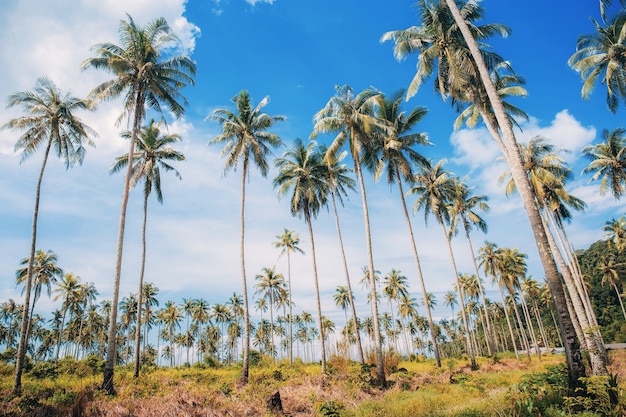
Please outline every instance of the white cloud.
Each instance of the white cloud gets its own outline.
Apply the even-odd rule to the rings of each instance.
[[[247,0],[245,1],[253,6],[254,6],[257,4],[262,4],[264,3],[272,5],[275,1],[276,0]]]

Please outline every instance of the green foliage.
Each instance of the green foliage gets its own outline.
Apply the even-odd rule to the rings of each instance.
[[[29,372],[31,376],[38,379],[42,379],[47,378],[52,380],[56,379],[59,373],[59,365],[53,362],[42,361],[35,364]]]
[[[91,370],[92,375],[98,374],[102,372],[104,368],[105,360],[94,354],[89,354],[83,361],[86,366]]]
[[[517,416],[524,417],[531,417],[542,415],[546,410],[555,405],[561,405],[563,396],[567,393],[568,382],[567,377],[567,369],[565,364],[546,366],[546,372],[525,374],[519,383],[512,386],[508,393],[508,399]]]
[[[336,401],[326,401],[317,405],[316,410],[319,415],[325,417],[341,417],[342,412],[345,408],[344,404],[340,402]]]
[[[4,352],[0,353],[0,362],[7,363],[13,363],[17,352],[15,348],[9,347]]]
[[[53,396],[49,400],[49,402],[54,405],[61,406],[69,406],[75,403],[77,397],[77,393],[73,391],[60,390],[55,392]]]
[[[584,387],[577,388],[576,393],[578,395],[564,398],[564,403],[569,412],[594,412],[596,416],[609,417],[620,417],[624,415],[626,410],[619,402],[619,395],[617,380],[617,376],[589,376],[591,377],[581,378]]]

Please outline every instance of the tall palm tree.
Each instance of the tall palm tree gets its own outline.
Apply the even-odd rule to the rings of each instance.
[[[326,170],[325,176],[332,204],[335,223],[335,227],[337,232],[346,282],[347,294],[352,315],[353,334],[356,340],[359,359],[362,364],[365,363],[361,338],[358,326],[358,319],[356,311],[356,306],[354,301],[350,276],[339,220],[337,208],[337,199],[343,207],[343,200],[347,195],[348,190],[354,190],[355,180],[348,174],[353,171],[341,162],[348,155],[346,151],[340,153],[330,154],[327,152],[328,148],[321,144],[319,147],[320,152],[325,155],[324,160]]]
[[[548,285],[553,296],[558,314],[560,331],[565,342],[566,361],[568,366],[568,379],[569,387],[572,392],[581,384],[580,378],[585,376],[585,369],[573,323],[566,304],[566,298],[564,290],[561,284],[558,269],[550,250],[548,239],[539,210],[535,203],[532,189],[525,172],[513,130],[502,101],[493,82],[490,77],[488,63],[478,44],[476,34],[470,27],[472,20],[463,15],[454,0],[445,0],[447,5],[476,65],[481,82],[487,92],[487,96],[492,105],[498,126],[501,132],[502,151],[510,167],[532,229]],[[477,3],[470,2],[471,6],[480,7]],[[497,135],[493,139],[498,141]]]
[[[174,367],[174,354],[175,332],[177,328],[180,328],[180,322],[182,319],[182,314],[180,309],[173,301],[168,301],[161,312],[161,316],[165,333],[169,342],[169,352],[170,366]]]
[[[603,231],[605,231],[605,236],[609,239],[609,243],[614,246],[618,253],[623,252],[626,247],[626,216],[623,216],[617,219],[613,218],[609,221],[606,221],[603,227]]]
[[[622,299],[620,288],[622,284],[620,273],[624,271],[622,269],[626,264],[616,262],[615,256],[609,255],[603,255],[600,260],[597,267],[601,274],[602,280],[602,284],[609,283],[613,288],[616,293],[624,318],[626,319],[626,311]]]
[[[45,287],[48,297],[51,297],[51,286],[56,283],[57,279],[61,278],[63,274],[63,270],[57,265],[57,256],[54,252],[50,251],[37,250],[35,256],[35,261],[32,266],[32,285],[33,299],[31,309],[29,315],[32,319],[36,302],[40,298],[42,289]],[[21,285],[26,283],[28,279],[28,270],[29,258],[23,258],[20,263],[23,267],[17,270],[16,275],[16,284]],[[26,285],[25,285],[22,291],[22,295],[26,290]],[[27,328],[27,334],[30,334],[30,328]]]
[[[51,150],[64,161],[68,169],[77,163],[81,164],[86,153],[85,144],[94,145],[90,135],[95,135],[92,129],[81,121],[74,113],[88,108],[88,103],[68,93],[62,93],[50,79],[43,77],[37,80],[33,91],[15,92],[7,98],[7,107],[21,106],[26,115],[10,120],[1,127],[24,132],[15,144],[15,151],[21,150],[22,154],[21,160],[24,161],[34,154],[41,146],[45,147],[44,155],[37,181],[31,233],[30,251],[25,283],[23,316],[20,333],[12,393],[16,395],[21,392],[21,379],[28,340],[28,329],[31,293],[33,282],[33,270],[36,254],[36,243],[42,180]]]
[[[493,348],[493,337],[490,315],[489,317],[485,296],[485,292],[483,288],[470,235],[470,231],[473,225],[479,230],[485,233],[487,232],[487,224],[477,211],[480,210],[485,212],[490,209],[487,203],[488,197],[485,195],[472,195],[472,189],[466,185],[464,181],[458,181],[455,185],[451,201],[450,212],[452,222],[451,226],[451,230],[456,230],[458,221],[460,220],[467,240],[476,276],[476,281],[480,297],[486,324],[488,352],[491,356]]]
[[[113,382],[116,347],[115,343],[118,305],[126,215],[132,172],[134,149],[148,107],[163,115],[163,105],[177,118],[183,115],[187,102],[180,92],[182,88],[193,84],[197,65],[187,56],[183,55],[166,57],[165,55],[177,38],[164,18],[156,18],[144,27],[138,26],[129,14],[128,19],[120,21],[119,32],[121,44],[103,43],[94,46],[95,57],[89,58],[82,63],[82,69],[91,68],[103,70],[113,75],[113,78],[97,86],[91,91],[90,96],[95,102],[114,99],[124,94],[124,109],[118,121],[127,116],[132,129],[129,147],[127,168],[125,176],[118,231],[115,272],[113,286],[112,307],[108,337],[106,360],[103,375],[103,389],[110,394],[115,394]]]
[[[414,212],[424,210],[424,218],[427,225],[429,215],[433,214],[442,228],[448,247],[452,266],[455,278],[456,286],[459,292],[459,298],[462,318],[465,329],[466,345],[473,369],[477,368],[474,352],[470,338],[470,331],[466,314],[462,291],[452,249],[450,235],[446,227],[450,220],[450,215],[448,206],[455,192],[455,185],[458,180],[452,177],[443,167],[447,160],[441,160],[433,166],[430,164],[421,166],[414,177],[415,185],[410,189],[409,194],[418,195],[413,207]]]
[[[315,246],[312,224],[312,219],[316,217],[320,209],[326,202],[328,194],[328,188],[325,179],[325,166],[322,161],[323,157],[316,148],[316,142],[312,140],[306,148],[301,139],[296,139],[293,148],[286,151],[282,157],[277,159],[275,165],[280,170],[273,183],[278,189],[279,195],[284,195],[291,191],[290,208],[292,216],[303,217],[308,228],[311,245],[311,250],[313,273],[316,295],[320,344],[321,342],[321,355],[322,375],[326,374],[326,359],[325,340],[322,316]]]
[[[162,204],[163,200],[161,185],[161,170],[166,172],[171,171],[180,179],[182,179],[178,171],[171,165],[169,161],[183,161],[185,158],[183,154],[170,147],[181,140],[178,134],[161,134],[160,128],[161,124],[151,120],[149,124],[143,127],[136,138],[136,144],[137,150],[131,158],[126,154],[117,158],[110,172],[115,173],[119,172],[128,166],[129,161],[132,161],[131,176],[131,187],[143,181],[143,212],[142,235],[142,251],[137,300],[138,309],[137,314],[137,321],[135,337],[134,378],[138,378],[140,366],[140,346],[143,285],[146,256],[146,237],[148,206],[148,200],[151,193],[154,188],[158,202]],[[123,132],[122,137],[128,139],[132,138],[132,131]]]
[[[395,300],[397,307],[402,296],[408,296],[408,278],[400,273],[402,272],[393,268],[388,274],[383,277],[383,293],[387,299],[392,317],[392,327],[395,327],[395,318],[394,309],[392,303]],[[397,346],[397,341],[394,336],[394,342],[396,342],[396,351],[398,351]],[[393,328],[395,334],[395,328],[394,329]]]
[[[386,123],[385,129],[380,130],[381,139],[379,143],[380,151],[380,156],[376,162],[374,178],[377,180],[384,171],[388,184],[397,183],[399,195],[404,215],[408,228],[409,236],[425,306],[434,350],[434,354],[437,366],[441,366],[440,354],[431,312],[426,300],[427,294],[420,262],[405,197],[403,182],[413,185],[414,166],[428,165],[426,158],[413,148],[417,145],[430,145],[426,133],[411,132],[417,123],[426,115],[428,110],[424,107],[416,107],[408,114],[400,108],[406,91],[400,90],[390,97],[381,101],[377,109],[377,116]]]
[[[274,242],[274,246],[278,248],[282,248],[280,256],[285,253],[287,254],[288,266],[288,288],[287,290],[288,294],[289,316],[289,352],[290,364],[293,364],[293,322],[292,324],[293,311],[291,279],[291,260],[290,256],[292,252],[304,254],[304,251],[298,246],[299,242],[299,234],[292,230],[285,229],[282,235],[275,236],[279,241]]]
[[[282,143],[278,135],[268,131],[278,122],[285,120],[285,116],[271,116],[261,111],[269,103],[269,97],[265,97],[253,108],[250,95],[245,89],[231,99],[237,107],[237,114],[227,109],[217,109],[208,118],[218,123],[222,128],[222,133],[211,140],[208,144],[225,144],[221,154],[226,158],[224,170],[235,169],[241,159],[242,169],[240,224],[240,256],[244,309],[244,324],[243,363],[241,381],[247,384],[249,371],[250,329],[249,305],[248,298],[244,251],[245,187],[249,174],[250,162],[254,163],[260,171],[262,176],[266,176],[269,169],[267,158],[271,153],[271,149],[280,146]]]
[[[600,179],[600,193],[605,194],[608,188],[618,201],[626,190],[626,129],[618,128],[612,131],[604,130],[603,133],[604,141],[595,145],[588,145],[582,149],[582,154],[591,161],[582,173],[592,173],[591,182]]]
[[[620,101],[626,102],[626,83],[624,79],[626,75],[626,32],[624,28],[626,21],[626,10],[622,10],[617,13],[607,22],[601,22],[591,19],[596,29],[595,33],[580,36],[577,41],[576,50],[568,60],[569,66],[580,74],[583,84],[581,94],[583,98],[589,98],[598,80],[607,87],[607,105],[611,112],[616,113]]]
[[[55,357],[55,361],[58,361],[64,331],[64,327],[68,310],[70,311],[70,317],[74,309],[72,308],[78,300],[81,286],[80,283],[80,277],[71,273],[67,273],[57,280],[57,287],[53,292],[57,294],[53,297],[54,302],[60,298],[62,299],[62,311],[61,324],[57,341],[57,348]]]
[[[255,286],[257,295],[258,294],[269,301],[270,319],[270,337],[273,348],[274,345],[274,310],[279,300],[285,298],[287,290],[285,287],[284,278],[282,274],[275,271],[275,267],[265,267],[260,274],[256,274],[257,283]]]
[[[314,130],[310,138],[314,138],[321,133],[333,133],[337,134],[328,149],[326,156],[336,155],[347,142],[350,154],[354,162],[354,169],[359,184],[364,218],[367,251],[368,257],[368,272],[370,283],[370,295],[373,320],[374,346],[377,364],[377,379],[380,386],[386,386],[386,382],[382,350],[382,342],[378,317],[378,306],[374,274],[375,274],[368,207],[361,161],[362,154],[374,153],[375,148],[372,138],[372,134],[376,127],[382,127],[382,123],[377,120],[374,115],[374,108],[380,100],[380,95],[372,89],[367,89],[357,95],[350,86],[337,87],[337,92],[314,117]]]

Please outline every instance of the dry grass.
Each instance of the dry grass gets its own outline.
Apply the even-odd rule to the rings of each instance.
[[[297,417],[320,416],[320,406],[329,405],[342,408],[341,416],[369,416],[382,415],[415,416],[494,415],[497,406],[504,403],[508,389],[528,373],[543,370],[544,366],[562,362],[563,356],[545,355],[540,362],[535,358],[530,362],[507,357],[498,360],[479,358],[479,370],[471,371],[468,360],[444,361],[442,368],[436,368],[433,361],[397,363],[396,372],[388,372],[389,389],[383,390],[372,387],[372,369],[337,358],[329,359],[329,376],[322,378],[319,365],[294,364],[282,363],[251,369],[249,385],[238,384],[239,368],[207,369],[164,369],[144,374],[137,380],[132,379],[130,372],[121,369],[116,372],[117,396],[109,397],[98,390],[98,377],[74,379],[68,376],[52,381],[35,381],[25,377],[24,396],[0,402],[0,415],[15,417],[27,416],[126,417],[170,416],[207,417],[273,416],[267,404],[268,397],[279,391],[285,416]],[[626,378],[626,351],[611,352],[613,364],[610,372],[619,374],[621,382]],[[0,391],[0,399],[9,394],[5,380]],[[473,414],[461,414],[469,409]]]

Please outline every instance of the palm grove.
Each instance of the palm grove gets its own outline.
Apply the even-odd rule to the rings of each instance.
[[[388,95],[373,88],[358,92],[346,85],[336,87],[336,93],[313,117],[313,129],[308,140],[295,139],[279,157],[274,154],[285,143],[272,129],[286,117],[264,113],[268,97],[256,103],[245,89],[233,96],[233,108],[216,109],[206,117],[222,130],[208,145],[221,146],[225,173],[241,169],[240,238],[241,293],[214,305],[201,298],[159,303],[157,287],[144,280],[149,197],[152,191],[162,203],[161,170],[179,176],[176,166],[185,156],[174,148],[180,137],[169,133],[166,116],[182,117],[187,103],[181,90],[193,86],[197,68],[189,56],[170,56],[168,47],[177,38],[162,17],[140,28],[130,16],[120,22],[118,43],[95,44],[92,57],[81,63],[84,70],[104,70],[112,78],[94,88],[85,100],[60,91],[51,79],[39,78],[33,91],[13,93],[7,106],[23,108],[24,115],[3,125],[20,135],[15,147],[27,159],[41,147],[45,148],[37,183],[30,249],[16,273],[17,284],[23,287],[23,304],[10,300],[2,303],[0,342],[5,348],[4,359],[15,362],[14,394],[20,393],[22,374],[35,361],[56,361],[65,356],[104,360],[102,388],[113,394],[115,365],[132,364],[137,378],[142,365],[176,366],[184,363],[235,364],[242,367],[241,380],[247,383],[250,366],[261,353],[274,359],[320,361],[323,374],[329,355],[341,355],[374,364],[379,385],[386,386],[384,356],[393,351],[407,357],[432,356],[439,367],[443,358],[466,356],[476,368],[476,356],[514,350],[515,355],[542,355],[541,347],[564,346],[572,390],[586,373],[606,375],[605,339],[617,340],[619,332],[614,323],[626,320],[621,294],[626,222],[623,218],[606,221],[607,240],[584,252],[573,252],[565,230],[574,210],[583,210],[586,203],[567,192],[566,183],[572,173],[548,138],[536,137],[526,144],[516,142],[514,128],[527,115],[507,99],[525,94],[522,77],[485,42],[494,35],[507,36],[509,28],[500,24],[478,24],[485,12],[476,1],[419,0],[417,26],[383,33],[380,42],[391,41],[396,59],[417,58],[417,72],[407,89]],[[99,102],[120,98],[122,106],[118,122],[126,121],[130,129],[120,134],[128,140],[129,151],[115,160],[111,172],[124,172],[112,299],[98,302],[95,285],[63,270],[54,252],[36,249],[42,180],[51,150],[69,167],[82,163],[96,133],[76,115],[81,111],[95,111]],[[485,125],[499,147],[509,168],[501,177],[507,193],[519,192],[529,219],[545,274],[544,284],[527,277],[526,254],[488,241],[475,249],[472,232],[488,229],[480,214],[489,209],[487,196],[475,194],[469,182],[446,169],[446,160],[432,161],[423,153],[430,144],[427,134],[416,127],[428,111],[425,107],[402,108],[431,77],[436,91],[460,112],[454,127]],[[253,284],[245,263],[246,182],[250,175],[267,176],[273,166],[278,173],[272,180],[280,198],[288,197],[291,215],[303,219],[309,247],[301,246],[299,232],[285,229],[272,243],[287,259],[287,276],[271,266],[255,271]],[[583,77],[582,97],[587,97],[599,80],[606,88],[608,109],[615,113],[625,94],[623,56],[626,10],[606,16],[607,1],[601,1],[602,21],[595,22],[596,32],[580,37],[568,64]],[[407,239],[397,250],[410,250],[415,263],[414,271],[376,270],[365,180],[367,174],[399,187],[398,211],[406,219]],[[332,210],[346,281],[338,282],[334,302],[346,315],[343,329],[323,315],[320,299],[315,244],[315,220],[322,209]],[[426,287],[409,207],[412,202],[412,211],[437,224],[446,240],[455,285],[439,301]],[[626,185],[625,129],[604,132],[603,142],[583,148],[592,180],[600,180],[600,190],[620,199]],[[372,315],[356,315],[354,276],[350,276],[340,223],[342,202],[355,192],[360,196],[367,260],[359,279]],[[143,186],[142,259],[137,292],[119,299],[128,198],[132,188]],[[300,278],[290,276],[293,256],[308,256],[316,291],[316,312],[295,310],[292,289]],[[450,241],[459,237],[465,240],[473,262],[469,272],[459,270]],[[48,320],[34,310],[43,290],[59,305]],[[438,302],[447,305],[452,315],[436,320],[431,311]],[[489,279],[499,291],[500,300],[488,300],[484,286]],[[261,319],[251,322],[253,308]]]

